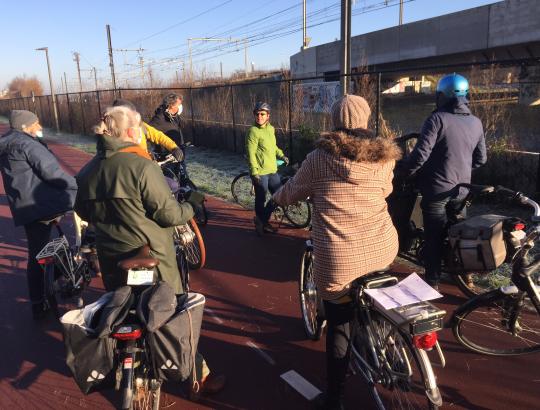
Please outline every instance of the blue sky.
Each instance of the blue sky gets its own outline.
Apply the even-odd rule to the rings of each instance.
[[[110,24],[113,48],[134,50],[142,47],[145,51],[141,54],[135,51],[115,51],[115,64],[121,86],[138,86],[140,80],[139,55],[143,57],[146,69],[151,66],[155,77],[167,81],[182,73],[182,66],[187,73],[189,65],[187,39],[199,37],[230,38],[249,38],[248,61],[257,69],[272,69],[289,66],[289,56],[299,51],[302,41],[301,21],[302,13],[302,0],[272,0],[258,1],[236,0],[172,1],[168,2],[95,0],[89,1],[46,1],[26,0],[25,2],[7,1],[2,6],[3,17],[0,32],[4,41],[0,47],[4,59],[0,67],[0,89],[17,75],[37,76],[49,90],[45,54],[34,50],[39,47],[48,46],[55,88],[60,90],[60,78],[66,71],[69,90],[75,90],[78,84],[72,51],[80,52],[83,82],[86,90],[93,89],[91,66],[97,67],[99,84],[110,81],[105,24]],[[225,75],[244,68],[243,46],[225,42],[197,42],[193,41],[193,64],[195,71],[218,75],[222,62]],[[393,26],[398,24],[399,0],[356,0],[353,9],[352,34],[356,35]],[[308,0],[308,25],[318,25],[307,29],[313,46],[339,38],[340,0]],[[404,23],[410,22],[496,2],[495,0],[404,0]]]

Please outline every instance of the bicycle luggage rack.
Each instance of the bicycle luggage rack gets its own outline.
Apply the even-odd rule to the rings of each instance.
[[[60,263],[65,270],[69,272],[74,272],[74,268],[75,268],[73,259],[69,257],[70,253],[70,247],[68,242],[65,236],[55,238],[45,245],[45,247],[40,251],[36,257],[37,260],[46,258],[55,257],[55,263]]]

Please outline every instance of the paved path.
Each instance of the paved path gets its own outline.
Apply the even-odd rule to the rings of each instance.
[[[309,409],[309,401],[280,379],[281,374],[292,369],[321,390],[324,386],[324,342],[305,341],[300,317],[297,293],[297,271],[303,246],[304,231],[281,230],[279,234],[258,238],[253,232],[250,213],[225,202],[209,199],[208,207],[212,213],[209,225],[202,230],[207,246],[208,256],[206,268],[191,275],[192,288],[207,295],[207,306],[200,348],[213,370],[226,373],[228,380],[226,390],[195,405],[183,399],[179,387],[170,384],[165,387],[165,399],[172,409]],[[64,349],[59,325],[52,320],[36,325],[30,320],[25,283],[26,242],[23,230],[13,226],[3,189],[0,184],[0,409],[114,409],[114,395],[110,393],[94,393],[84,397],[72,380],[64,361]],[[531,409],[540,407],[540,355],[511,358],[493,358],[468,352],[457,343],[448,329],[440,333],[448,367],[436,370],[446,409]],[[370,409],[371,402],[359,380],[350,378],[347,385],[347,408]],[[64,146],[52,145],[53,151],[62,158],[62,164],[69,172],[74,172],[89,159],[88,155]],[[450,312],[464,299],[453,285],[442,285],[445,297],[440,306]],[[93,280],[85,299],[90,301],[101,295],[102,287],[98,280]]]

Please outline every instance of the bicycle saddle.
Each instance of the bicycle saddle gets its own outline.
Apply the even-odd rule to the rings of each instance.
[[[159,265],[159,260],[150,256],[150,247],[147,245],[143,245],[134,256],[123,260],[118,262],[117,266],[124,271],[137,268],[144,268],[151,269],[158,265]]]

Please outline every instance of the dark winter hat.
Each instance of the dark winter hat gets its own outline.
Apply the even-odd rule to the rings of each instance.
[[[113,107],[119,106],[123,106],[128,108],[136,112],[138,112],[137,108],[136,107],[131,101],[124,99],[115,99],[113,102]]]
[[[335,129],[342,129],[349,130],[361,128],[363,129],[367,129],[368,122],[371,112],[370,108],[366,100],[362,97],[355,95],[346,95],[332,105],[332,116],[333,124]]]
[[[29,111],[25,110],[12,110],[10,114],[10,118],[9,120],[11,128],[22,131],[23,129],[28,127],[39,121],[39,118],[33,113]]]

